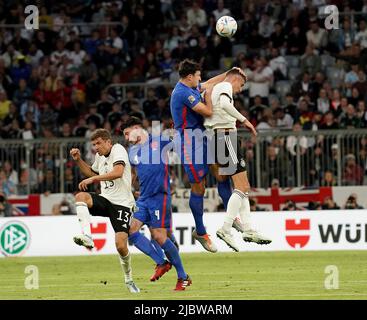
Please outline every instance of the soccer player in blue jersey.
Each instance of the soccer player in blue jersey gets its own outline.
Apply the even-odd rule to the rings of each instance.
[[[179,254],[178,249],[168,236],[168,230],[170,230],[172,221],[171,208],[171,200],[170,181],[168,163],[168,150],[164,148],[170,143],[169,139],[164,140],[161,136],[155,136],[149,135],[147,131],[143,129],[142,122],[139,118],[131,117],[125,125],[123,129],[123,133],[125,137],[132,145],[129,149],[129,157],[132,168],[135,169],[136,175],[139,180],[140,190],[140,195],[136,204],[139,210],[134,213],[130,228],[130,234],[129,238],[137,248],[149,256],[156,262],[157,266],[155,272],[151,278],[151,282],[157,280],[164,274],[170,270],[173,264],[177,272],[178,279],[175,290],[179,291],[183,291],[186,287],[191,285],[192,281],[185,271]],[[155,249],[152,243],[142,234],[139,231],[144,223],[150,228],[152,238],[160,245],[170,262],[164,260]]]
[[[171,98],[170,106],[175,128],[180,138],[180,146],[176,147],[181,157],[181,161],[188,176],[191,187],[191,191],[189,203],[195,222],[196,228],[193,232],[193,237],[200,242],[207,251],[215,253],[217,249],[207,233],[203,221],[203,199],[205,191],[205,177],[209,170],[208,159],[206,158],[207,150],[206,140],[197,141],[189,135],[190,130],[199,130],[203,132],[205,129],[203,124],[204,118],[212,116],[212,108],[210,96],[213,86],[225,79],[226,72],[210,79],[204,83],[200,83],[201,79],[201,74],[200,65],[190,60],[186,59],[179,64],[179,73],[180,79],[173,90]],[[229,179],[221,179],[216,175],[218,182],[218,191],[226,207],[232,192]],[[205,90],[205,99],[206,103],[202,102],[201,92]],[[205,157],[201,159],[196,159],[197,154],[201,154]],[[211,172],[215,173],[216,169]]]

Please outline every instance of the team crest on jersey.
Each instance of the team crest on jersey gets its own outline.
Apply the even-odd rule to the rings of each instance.
[[[246,164],[244,159],[241,159],[240,164],[241,167],[244,168],[245,168]]]
[[[189,102],[192,103],[195,101],[195,97],[192,95],[191,94],[188,98]]]

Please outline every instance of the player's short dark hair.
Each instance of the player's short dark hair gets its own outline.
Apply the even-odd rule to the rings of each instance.
[[[134,126],[137,125],[142,127],[143,126],[143,122],[142,121],[139,117],[131,116],[120,128],[120,129],[122,132],[126,129]]]
[[[197,71],[201,71],[200,65],[196,62],[192,60],[186,59],[179,63],[179,71],[178,69],[179,75],[182,78],[188,77],[186,76],[190,75],[194,75]]]
[[[112,141],[111,133],[108,130],[104,129],[98,129],[94,131],[91,136],[91,141],[93,141],[99,138],[101,138],[105,141],[110,140]]]

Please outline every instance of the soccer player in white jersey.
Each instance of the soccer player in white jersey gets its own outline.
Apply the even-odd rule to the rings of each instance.
[[[239,213],[243,225],[243,229],[237,231],[242,231],[243,240],[247,242],[254,242],[260,244],[269,244],[271,241],[251,228],[250,219],[250,206],[248,196],[250,189],[250,185],[247,176],[247,170],[244,158],[244,150],[241,148],[240,139],[237,134],[236,121],[240,121],[243,126],[248,128],[256,137],[257,133],[251,122],[244,117],[233,105],[233,94],[239,93],[242,89],[247,79],[245,75],[238,70],[234,69],[228,72],[224,81],[215,85],[212,89],[211,96],[213,108],[213,113],[211,117],[205,118],[204,124],[205,128],[214,130],[214,138],[212,139],[211,148],[218,170],[222,171],[222,175],[230,175],[234,186],[234,189],[227,205],[227,214],[225,218],[223,226],[217,232],[217,236],[225,242],[229,247],[238,252],[239,248],[235,242],[231,233],[231,229],[234,221]]]
[[[74,242],[89,249],[93,248],[94,244],[92,239],[90,226],[91,216],[100,216],[109,217],[115,233],[115,242],[121,264],[125,277],[125,283],[128,289],[132,293],[137,293],[141,291],[135,284],[132,276],[131,257],[128,248],[128,235],[132,213],[135,203],[131,188],[131,168],[127,152],[121,144],[112,144],[112,139],[109,131],[102,129],[97,129],[91,136],[92,143],[96,150],[95,162],[91,166],[81,159],[80,149],[74,148],[70,151],[70,154],[77,164],[81,171],[87,178],[79,183],[79,188],[82,192],[77,193],[75,197],[77,214],[83,234],[74,237]],[[101,195],[87,191],[89,185],[100,181]]]

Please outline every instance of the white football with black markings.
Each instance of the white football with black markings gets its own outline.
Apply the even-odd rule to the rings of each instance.
[[[237,29],[237,23],[235,19],[233,17],[229,16],[223,16],[217,20],[216,26],[216,30],[219,35],[223,37],[231,37],[236,33]]]

